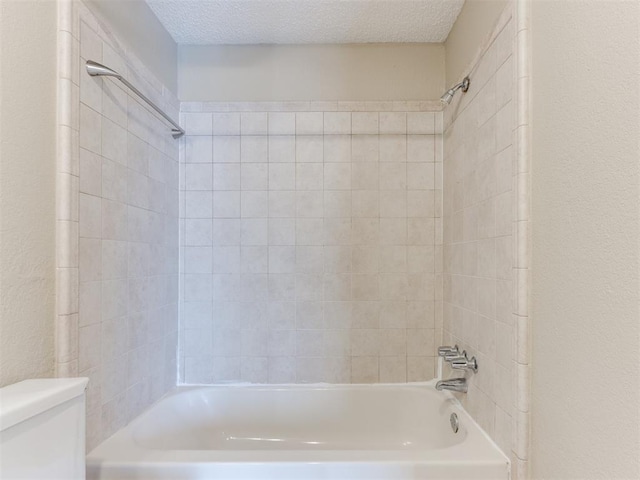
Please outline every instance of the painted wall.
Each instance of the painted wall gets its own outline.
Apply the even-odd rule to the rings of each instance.
[[[248,46],[180,46],[179,51],[179,98],[183,101],[247,101],[340,100],[428,100],[440,98],[444,87],[444,47],[440,44],[365,44],[361,45],[340,45],[276,46],[270,45]]]
[[[185,233],[181,238],[183,291],[181,358],[184,383],[239,381],[262,383],[306,383],[311,382],[362,383],[421,381],[433,378],[436,331],[435,303],[440,299],[436,283],[441,247],[436,235],[440,219],[442,120],[441,112],[408,111],[415,103],[393,102],[394,112],[380,110],[385,104],[376,102],[366,111],[318,111],[318,107],[296,105],[297,111],[267,111],[269,104],[251,104],[252,111],[225,113],[201,111],[208,104],[182,104],[201,113],[183,113],[187,131],[183,160],[185,185],[181,196]]]
[[[638,184],[640,104],[639,81],[639,31],[640,5],[636,2],[533,2],[532,22],[533,42],[533,260],[532,315],[533,321],[532,472],[535,479],[634,479],[640,477],[640,425],[639,312],[638,291],[640,217]]]
[[[54,348],[55,271],[54,267],[55,223],[55,193],[56,45],[56,4],[52,2],[28,1],[2,1],[0,5],[0,240],[0,387],[27,378],[53,376]]]
[[[114,32],[149,69],[157,78],[173,92],[177,92],[177,45],[144,0],[86,0],[87,5],[102,17]]]
[[[466,0],[464,5],[445,43],[446,84],[449,85],[459,81],[464,74],[468,73],[465,69],[470,65],[482,44],[494,27],[509,0]]]

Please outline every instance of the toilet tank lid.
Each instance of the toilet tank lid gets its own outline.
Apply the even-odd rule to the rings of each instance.
[[[56,378],[54,379],[36,379],[26,380],[0,389],[0,432],[78,396],[84,394],[89,378]]]

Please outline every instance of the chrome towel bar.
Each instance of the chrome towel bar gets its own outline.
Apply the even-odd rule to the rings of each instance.
[[[142,99],[173,126],[172,131],[172,136],[177,139],[184,135],[185,131],[161,109],[153,102],[129,82],[118,73],[107,67],[91,60],[87,60],[86,65],[87,73],[92,76],[110,76],[115,78],[122,82],[126,86]]]

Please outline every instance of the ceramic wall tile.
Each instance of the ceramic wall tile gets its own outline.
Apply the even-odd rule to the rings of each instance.
[[[90,399],[87,410],[88,449],[92,448],[130,420],[175,384],[178,326],[177,256],[178,234],[178,146],[163,121],[132,106],[139,101],[114,80],[91,77],[80,66],[88,59],[105,63],[123,73],[128,72],[139,88],[169,111],[176,112],[177,101],[146,69],[81,2],[73,2],[74,8],[60,9],[59,28],[63,34],[67,25],[79,25],[79,34],[66,37],[59,60],[60,87],[59,144],[67,147],[58,149],[58,216],[60,224],[57,245],[59,316],[56,327],[57,374],[63,376],[70,374],[90,377]],[[193,114],[186,119],[191,133],[205,140],[191,142],[190,152],[202,162],[211,162],[212,114]],[[193,216],[206,216],[208,210],[191,202],[188,213]],[[150,318],[160,318],[159,328],[150,322]],[[158,358],[149,359],[147,353],[153,351]],[[166,207],[174,201],[177,207]]]
[[[366,102],[340,106],[344,111],[315,111],[297,110],[301,105],[244,104],[232,105],[204,104],[189,104],[183,114],[188,126],[181,163],[186,175],[181,194],[185,227],[182,248],[183,314],[180,349],[183,383],[209,383],[221,380],[287,382],[348,382],[425,380],[433,377],[435,334],[434,314],[437,284],[434,278],[435,218],[442,217],[433,192],[443,190],[435,173],[436,145],[441,142],[440,111],[376,111]],[[212,350],[201,350],[202,335],[211,340]],[[207,154],[213,145],[213,169]],[[207,136],[210,117],[214,130]],[[375,105],[392,110],[395,105]]]
[[[526,233],[528,226],[528,167],[523,144],[528,138],[515,135],[528,115],[523,115],[528,99],[516,90],[516,79],[523,74],[516,70],[517,58],[527,53],[515,38],[514,25],[526,2],[517,2],[518,8],[509,4],[487,43],[470,69],[474,71],[472,86],[466,94],[456,96],[445,112],[443,188],[443,335],[444,343],[457,344],[479,359],[480,368],[477,374],[469,376],[470,394],[461,398],[474,417],[509,455],[525,464],[527,425],[529,371],[526,356],[520,356],[520,352],[528,352],[527,314],[528,282]],[[514,150],[519,150],[523,173],[519,176]]]

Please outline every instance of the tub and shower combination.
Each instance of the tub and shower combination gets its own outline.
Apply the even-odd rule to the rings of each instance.
[[[471,418],[451,394],[436,390],[434,381],[423,383],[358,385],[233,385],[178,388],[163,398],[127,426],[95,448],[87,457],[87,475],[90,480],[170,479],[175,480],[215,479],[340,480],[478,479],[507,480],[511,477],[509,460]],[[115,71],[95,62],[87,62],[89,75],[115,77],[137,93],[172,124],[174,137],[182,135],[184,130]],[[457,347],[450,351],[450,360],[453,368],[477,371],[475,359],[459,355]],[[470,82],[467,78],[444,94],[441,101],[448,104],[457,90],[466,91]]]
[[[436,391],[434,382],[418,384],[390,385],[235,386],[182,387],[162,399],[129,425],[101,444],[87,456],[88,478],[94,480],[137,479],[292,479],[301,480],[324,479],[340,480],[355,479],[509,479],[509,460],[476,424],[449,392]]]

